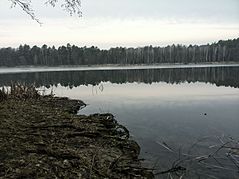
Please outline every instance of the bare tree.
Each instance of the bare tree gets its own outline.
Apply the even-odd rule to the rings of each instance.
[[[34,20],[41,24],[40,20],[37,18],[32,7],[32,0],[8,0],[12,2],[12,7],[18,6],[25,12]],[[79,16],[81,16],[82,12],[81,11],[81,1],[79,0],[65,0],[60,2],[61,4],[61,7],[65,10],[71,15],[76,14]],[[44,3],[44,4],[48,4],[52,6],[53,7],[55,7],[56,4],[59,3],[59,1],[57,0],[45,0]]]

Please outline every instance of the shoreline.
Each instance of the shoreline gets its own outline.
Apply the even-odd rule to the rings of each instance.
[[[130,139],[128,130],[117,122],[112,114],[94,114],[89,116],[81,115],[76,115],[76,112],[86,104],[82,101],[50,96],[42,96],[34,92],[34,96],[24,96],[24,92],[19,95],[10,95],[1,98],[1,93],[0,96],[0,178],[41,178],[119,178],[154,178],[152,171],[142,167],[139,157],[140,149],[139,145],[134,141]]]
[[[143,64],[127,65],[116,64],[98,65],[89,65],[73,66],[69,65],[63,66],[27,66],[7,67],[0,67],[0,74],[15,73],[26,73],[43,72],[47,72],[68,71],[91,71],[112,70],[133,70],[148,69],[152,69],[183,68],[195,68],[216,67],[238,67],[239,63],[237,62],[218,62],[210,63],[212,62],[208,63],[190,63],[186,64],[182,63],[176,63],[172,64],[168,63],[154,64],[147,65]]]

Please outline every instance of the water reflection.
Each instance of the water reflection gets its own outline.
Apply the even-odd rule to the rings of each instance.
[[[76,71],[54,72],[46,72],[28,73],[6,74],[0,74],[0,85],[9,85],[13,81],[17,81],[30,83],[34,83],[38,86],[44,86],[48,87],[52,85],[58,85],[59,83],[63,86],[68,86],[72,88],[73,86],[86,85],[90,84],[95,85],[108,81],[119,84],[126,83],[139,82],[149,84],[162,81],[169,83],[181,83],[186,81],[189,82],[209,82],[217,85],[218,86],[225,85],[223,86],[239,87],[239,80],[238,76],[239,72],[239,67],[211,67],[207,68],[188,68],[168,69],[128,70],[87,71]]]

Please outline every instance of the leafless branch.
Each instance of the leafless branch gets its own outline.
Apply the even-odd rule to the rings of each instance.
[[[64,3],[61,4],[61,7],[71,15],[76,14],[79,16],[82,16],[81,5],[81,1],[79,0],[64,0]],[[45,4],[48,4],[52,6],[53,7],[57,6],[56,5],[57,2],[58,4],[58,0],[47,0]]]
[[[36,16],[33,9],[32,8],[31,4],[31,0],[9,0],[12,2],[12,6],[10,7],[15,7],[17,5],[26,13],[34,20],[40,24],[42,24]]]
[[[11,7],[19,6],[20,8],[34,20],[38,23],[41,24],[42,24],[38,18],[36,16],[32,7],[32,0],[8,0],[12,2],[12,6]],[[61,3],[61,7],[71,15],[76,14],[80,17],[82,16],[81,5],[81,0],[63,0],[65,1]],[[48,4],[52,6],[53,7],[55,7],[58,2],[59,4],[59,1],[57,0],[45,0],[45,4]]]
[[[165,170],[157,172],[155,172],[155,175],[159,175],[170,174],[170,176],[176,176],[177,178],[181,178],[189,173],[195,173],[198,167],[199,175],[207,175],[208,178],[216,178],[218,177],[213,175],[215,174],[213,171],[218,170],[229,172],[239,172],[239,142],[234,140],[231,138],[225,138],[223,141],[221,138],[217,138],[219,143],[208,146],[208,149],[213,150],[210,154],[199,155],[191,154],[193,151],[193,149],[197,149],[199,143],[203,142],[211,137],[205,137],[198,140],[190,147],[188,153],[183,153],[180,147],[178,153],[178,158],[172,162],[172,166]],[[168,145],[164,142],[157,142],[157,143],[170,153],[177,154],[176,150],[174,150]],[[208,172],[212,171],[212,174],[204,172],[206,169]]]

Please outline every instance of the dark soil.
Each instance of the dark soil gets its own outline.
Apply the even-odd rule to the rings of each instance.
[[[0,101],[0,178],[59,178],[153,178],[152,172],[142,167],[138,157],[140,149],[137,143],[129,139],[129,134],[127,129],[117,123],[112,114],[96,114],[88,116],[80,115],[76,115],[76,112],[85,105],[82,101],[70,100],[67,98],[58,98],[50,96],[42,96],[35,98],[5,98],[3,95]]]

